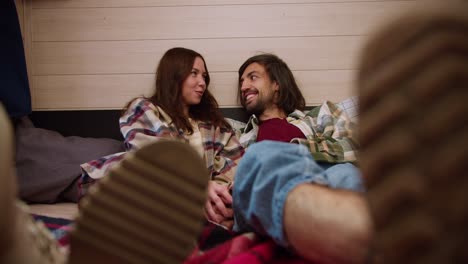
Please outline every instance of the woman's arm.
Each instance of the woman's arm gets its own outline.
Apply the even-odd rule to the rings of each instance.
[[[159,109],[150,101],[144,98],[137,98],[131,102],[126,111],[119,120],[120,127],[124,140],[127,151],[138,149],[147,144],[161,139],[162,138],[169,138],[179,140],[185,140],[183,136],[175,127],[170,125],[170,119],[163,111]]]
[[[232,205],[232,197],[230,191],[230,189],[234,181],[237,164],[244,153],[244,150],[236,136],[234,131],[223,131],[217,127],[214,134],[215,142],[213,143],[214,149],[212,161],[211,171],[213,181],[209,184],[208,191],[208,199],[206,203],[205,209],[208,219],[215,222],[220,223],[228,219],[232,219],[233,215],[231,207]]]
[[[234,181],[237,165],[240,159],[243,155],[245,151],[235,134],[233,130],[225,131],[221,130],[220,128],[216,128],[215,133],[214,151],[213,158],[213,162],[211,170],[212,178],[215,181],[221,184],[227,185],[231,185]]]

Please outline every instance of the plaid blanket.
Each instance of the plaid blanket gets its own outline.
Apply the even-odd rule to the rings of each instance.
[[[46,227],[47,227],[59,244],[60,246],[65,248],[69,246],[69,233],[71,229],[72,221],[67,219],[49,217],[41,215],[37,215],[33,214],[33,218],[37,221],[39,221],[43,222]]]
[[[288,251],[278,246],[270,239],[266,238],[262,238],[253,233],[236,234],[214,224],[208,223],[207,222],[198,240],[197,245],[189,257],[185,260],[184,264],[207,264],[223,263],[234,264],[238,263],[243,264],[250,263],[254,264],[275,263],[298,264],[307,262],[292,254]],[[69,247],[69,233],[71,229],[72,221],[67,219],[55,218],[39,215],[33,215],[35,220],[43,222],[47,228],[51,231],[54,237],[62,247]]]

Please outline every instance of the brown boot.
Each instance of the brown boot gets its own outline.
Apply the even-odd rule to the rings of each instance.
[[[201,230],[204,217],[203,211],[209,175],[204,163],[194,149],[187,144],[173,141],[161,141],[146,146],[128,156],[104,178],[98,182],[80,202],[81,208],[71,240],[71,248],[70,263],[140,263],[181,263],[195,246],[197,236]]]
[[[439,5],[422,1],[425,5],[409,12],[386,25],[371,38],[363,54],[357,84],[360,96],[360,141],[362,145],[361,166],[369,191],[368,195],[376,231],[374,247],[376,263],[468,263],[468,201],[468,169],[464,167],[468,162],[468,1],[439,1]]]

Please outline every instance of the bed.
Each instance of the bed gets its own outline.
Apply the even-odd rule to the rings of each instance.
[[[191,47],[206,55],[213,81],[213,91],[226,117],[243,122],[248,119],[236,100],[237,69],[244,59],[260,52],[274,52],[286,60],[297,77],[310,107],[326,100],[340,101],[354,94],[351,83],[355,68],[354,63],[358,48],[371,26],[382,17],[381,9],[390,14],[408,6],[411,1],[285,1],[202,1],[198,4],[191,1],[97,1],[15,0],[23,38],[17,32],[15,36],[19,48],[23,42],[29,76],[24,75],[26,62],[18,66],[23,73],[22,84],[12,90],[25,92],[25,107],[16,122],[17,165],[20,197],[30,203],[30,212],[39,220],[46,222],[57,238],[67,232],[67,228],[78,211],[77,203],[64,202],[63,197],[74,196],[71,183],[81,172],[78,164],[122,150],[122,139],[118,126],[119,108],[133,96],[146,93],[153,88],[154,68],[163,51],[174,46]],[[199,250],[194,252],[194,262],[203,263],[215,260],[216,256],[201,253],[227,241],[219,251],[218,261],[253,248],[266,260],[289,259],[289,255],[267,240],[259,240],[251,233],[232,240],[233,235],[208,224],[199,244]],[[356,98],[342,101],[342,107],[355,119]],[[187,14],[187,20],[171,20],[180,13]],[[256,259],[255,254],[246,254],[248,260]],[[221,16],[206,16],[207,11]]]
[[[117,127],[119,112],[117,110],[98,112],[89,111],[39,112],[34,112],[28,118],[24,118],[16,123],[17,159],[18,175],[20,194],[22,199],[30,202],[29,208],[30,212],[38,221],[42,221],[49,229],[60,244],[64,247],[69,245],[68,234],[72,227],[74,217],[79,213],[78,205],[73,202],[65,201],[63,193],[69,186],[69,182],[78,176],[80,172],[79,164],[100,155],[104,155],[120,151],[122,147],[122,140]],[[302,263],[302,260],[292,255],[287,251],[277,246],[271,239],[259,237],[253,233],[235,234],[216,225],[206,222],[204,229],[198,240],[197,246],[187,260],[187,263],[218,263],[228,260],[236,262],[263,263]],[[245,112],[239,108],[222,109],[225,115],[234,127],[242,126],[247,119]],[[337,104],[352,118],[357,122],[357,97],[351,97]],[[91,126],[92,122],[98,122],[102,117],[112,121],[109,125]],[[46,187],[52,182],[56,183],[54,190]]]

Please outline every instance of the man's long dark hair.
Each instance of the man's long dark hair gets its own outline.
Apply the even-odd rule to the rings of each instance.
[[[158,106],[164,110],[171,118],[174,124],[178,129],[182,129],[190,134],[193,133],[192,125],[184,114],[182,108],[182,86],[187,77],[190,75],[193,68],[194,62],[197,57],[201,58],[205,64],[206,74],[205,80],[206,84],[206,89],[199,104],[189,106],[189,117],[199,121],[207,122],[211,124],[222,128],[231,129],[229,124],[224,118],[220,110],[216,100],[209,90],[210,77],[206,63],[202,55],[195,51],[185,48],[177,47],[169,50],[163,55],[159,63],[156,73],[156,82],[154,94],[148,98],[153,104]]]
[[[274,54],[267,53],[254,56],[246,60],[240,67],[238,72],[239,76],[238,83],[238,98],[242,103],[241,90],[240,92],[241,84],[240,80],[246,68],[253,63],[258,63],[264,67],[271,81],[276,82],[279,86],[279,95],[276,103],[280,109],[282,109],[287,115],[297,109],[303,111],[305,107],[305,100],[299,88],[291,71],[286,63]]]

